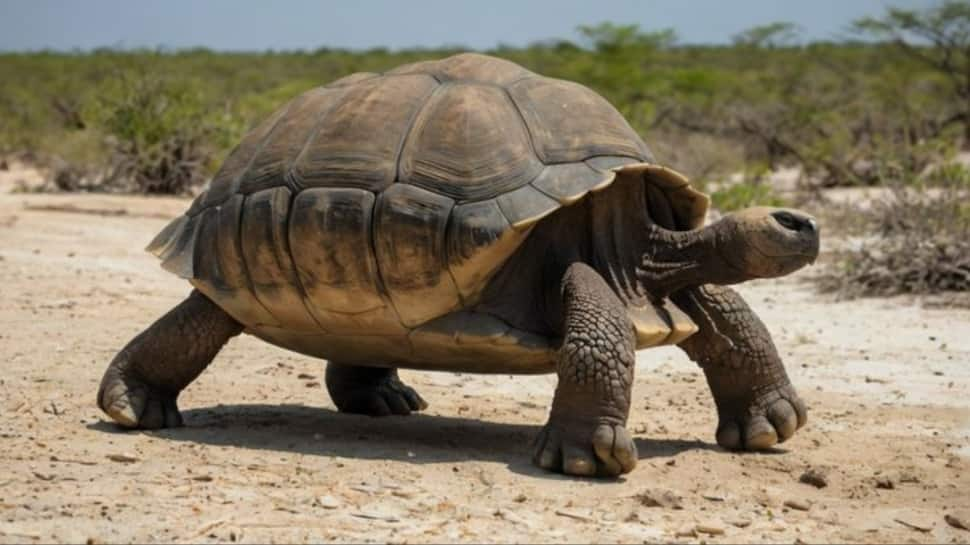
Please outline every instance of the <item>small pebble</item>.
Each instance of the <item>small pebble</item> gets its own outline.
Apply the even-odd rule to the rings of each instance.
[[[706,523],[708,524],[697,524],[695,527],[696,532],[711,535],[723,535],[725,532],[724,528],[718,525],[714,524]]]
[[[816,468],[810,468],[803,472],[799,478],[799,482],[813,486],[820,489],[826,487],[828,483],[827,477],[824,471]]]
[[[111,454],[107,455],[107,459],[115,462],[124,463],[133,463],[138,461],[138,458],[130,454],[125,453],[121,454]]]
[[[891,490],[895,488],[893,481],[888,477],[878,477],[875,482],[876,488],[880,489],[884,489]]]
[[[318,505],[324,509],[332,510],[340,507],[341,505],[340,501],[333,497],[329,495],[318,497],[317,501]]]
[[[678,510],[683,509],[682,499],[674,493],[668,490],[656,489],[648,489],[635,496],[644,507],[653,508],[657,507]]]
[[[783,505],[792,509],[802,511],[810,511],[810,504],[804,501],[794,499],[790,499],[785,501]]]
[[[964,512],[959,512],[957,513],[949,513],[945,514],[944,519],[949,525],[955,528],[970,531],[970,513]]]

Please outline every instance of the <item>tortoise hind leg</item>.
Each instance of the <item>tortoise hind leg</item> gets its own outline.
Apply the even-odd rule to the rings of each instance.
[[[198,377],[228,340],[242,331],[243,327],[200,292],[193,290],[190,296],[129,342],[110,363],[102,379],[98,394],[98,406],[123,427],[150,429],[180,426],[183,422],[176,403],[179,393],[191,382]]]
[[[399,378],[395,368],[387,367],[375,367],[345,364],[330,361],[326,367],[326,384],[330,395],[338,409],[342,412],[362,414],[373,416],[405,415],[427,408],[427,404],[415,390],[402,382]]]

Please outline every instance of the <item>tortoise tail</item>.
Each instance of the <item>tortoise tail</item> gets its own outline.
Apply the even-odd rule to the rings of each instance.
[[[200,215],[191,217],[183,215],[170,222],[150,243],[145,249],[161,260],[163,268],[182,278],[191,279],[195,277],[194,264],[194,248],[200,224]]]

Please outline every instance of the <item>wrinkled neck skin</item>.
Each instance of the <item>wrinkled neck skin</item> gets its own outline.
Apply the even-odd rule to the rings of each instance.
[[[704,284],[735,284],[751,278],[725,257],[724,251],[730,251],[730,226],[722,221],[693,231],[669,231],[655,227],[650,230],[650,241],[642,254],[637,274],[640,282],[646,290],[658,297],[666,297],[686,287]]]
[[[662,228],[650,221],[645,204],[644,184],[616,184],[608,190],[594,194],[591,199],[591,241],[593,266],[600,272],[626,305],[641,305],[661,299],[688,286],[710,283],[719,284],[732,284],[748,279],[722,255],[729,248],[727,242],[730,226],[722,221],[693,231],[675,231]]]

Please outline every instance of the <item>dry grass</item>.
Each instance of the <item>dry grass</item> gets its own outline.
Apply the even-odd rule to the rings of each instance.
[[[888,296],[902,294],[938,294],[946,292],[970,292],[970,172],[960,168],[947,168],[914,185],[888,184],[886,192],[867,207],[843,206],[838,213],[845,216],[842,225],[863,230],[864,236],[858,237],[830,257],[827,269],[816,278],[821,289],[849,298],[864,296]],[[965,301],[962,296],[953,301]]]

